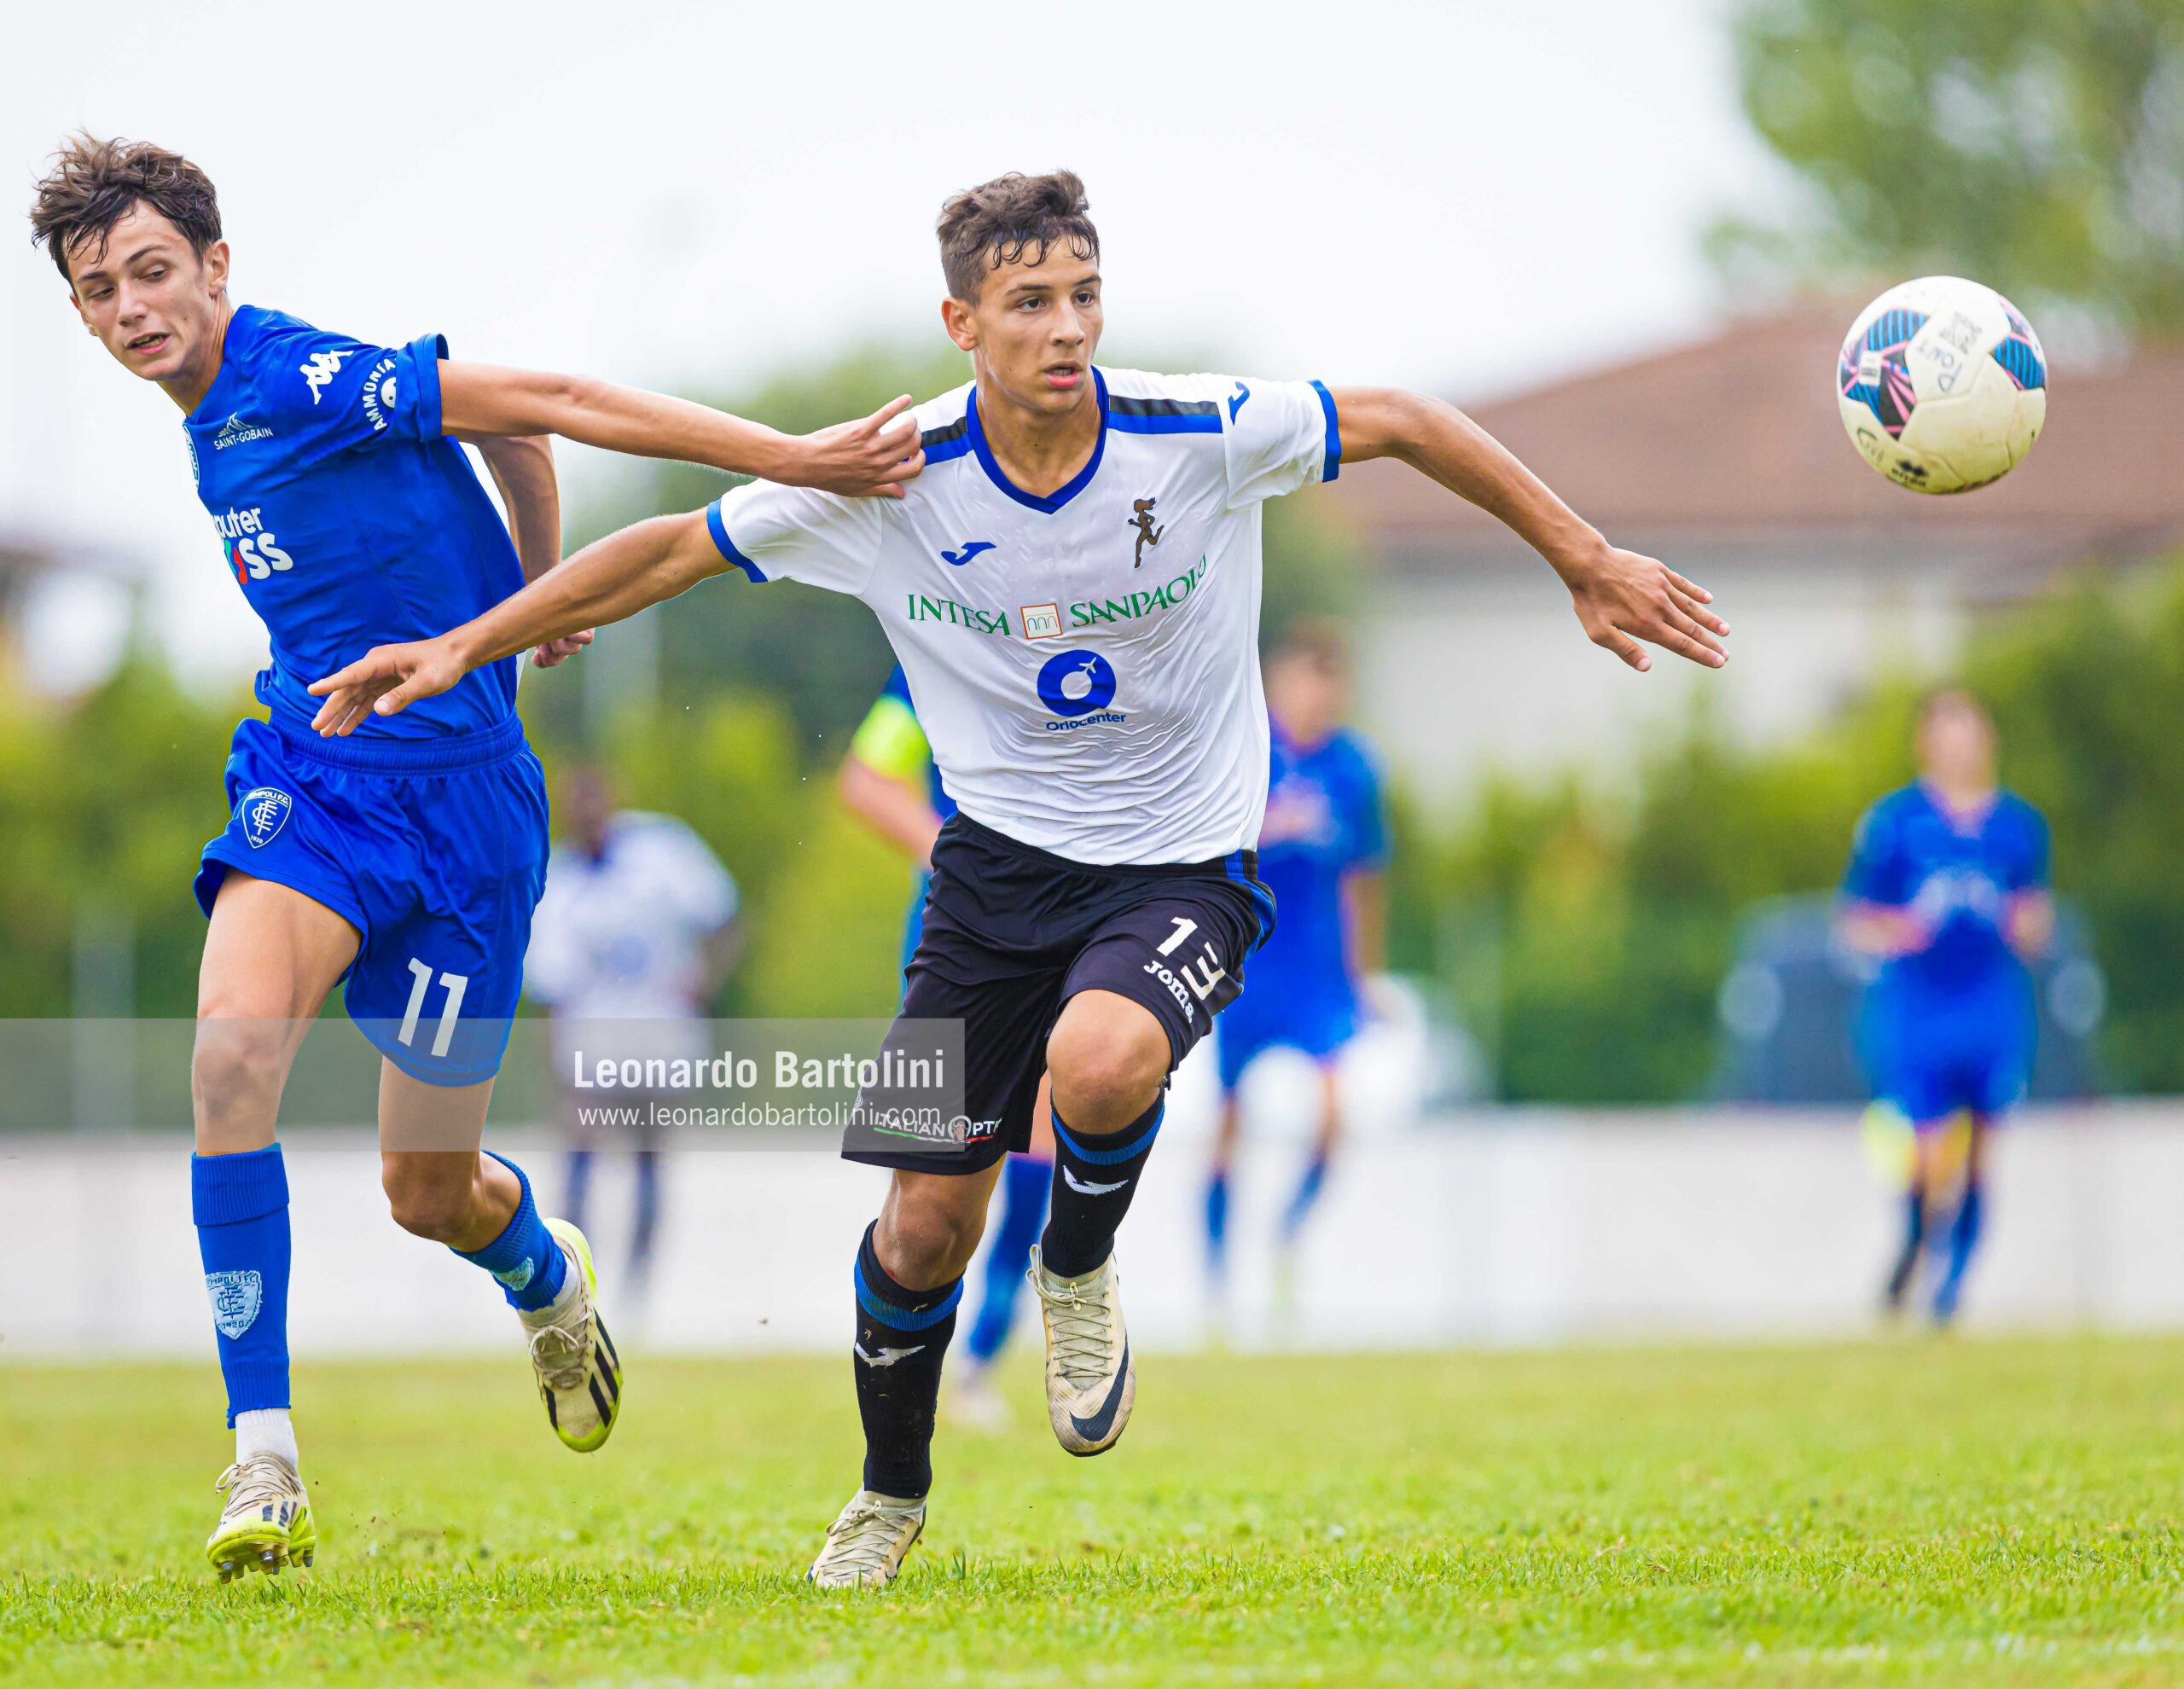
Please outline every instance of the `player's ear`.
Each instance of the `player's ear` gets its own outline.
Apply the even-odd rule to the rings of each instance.
[[[950,296],[941,301],[941,313],[944,329],[952,341],[965,352],[973,352],[978,349],[979,340],[972,306]]]
[[[229,277],[230,250],[225,240],[213,241],[206,249],[201,260],[207,286],[213,292],[224,291]]]

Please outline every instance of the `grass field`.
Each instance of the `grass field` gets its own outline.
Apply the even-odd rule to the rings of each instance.
[[[1009,1437],[944,1433],[930,1526],[900,1585],[884,1597],[816,1596],[799,1579],[856,1471],[847,1363],[642,1361],[632,1367],[628,1415],[606,1452],[578,1459],[552,1443],[520,1361],[305,1368],[297,1393],[322,1537],[317,1571],[219,1587],[199,1558],[225,1451],[210,1367],[0,1370],[0,1680],[49,1683],[894,1684],[1328,1682],[2184,1682],[2184,1343],[2081,1340],[1281,1361],[1147,1358],[1130,1433],[1107,1458],[1070,1460],[1047,1437],[1027,1365],[1011,1381],[1027,1417]]]

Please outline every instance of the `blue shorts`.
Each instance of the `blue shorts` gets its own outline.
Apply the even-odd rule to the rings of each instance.
[[[514,717],[491,729],[430,741],[322,738],[252,718],[238,725],[224,775],[232,819],[205,848],[194,890],[207,916],[229,868],[290,887],[341,915],[362,935],[358,952],[345,977],[345,1007],[369,1041],[406,1074],[429,1083],[464,1087],[492,1077],[499,1069],[521,987],[531,915],[543,887],[548,855],[548,811],[542,769]]]
[[[1959,1050],[1902,1062],[1881,1088],[1881,1095],[1916,1127],[1922,1129],[1943,1124],[1962,1109],[1989,1120],[2002,1114],[2023,1099],[2030,1067],[2028,1052],[2000,1048],[1988,1050]]]
[[[1217,1030],[1217,1050],[1220,1086],[1224,1097],[1235,1094],[1246,1068],[1263,1053],[1275,1048],[1295,1049],[1324,1065],[1331,1062],[1356,1035],[1359,1020],[1354,995],[1321,991],[1305,995],[1287,990],[1282,980],[1271,978],[1246,990],[1219,1022]]]

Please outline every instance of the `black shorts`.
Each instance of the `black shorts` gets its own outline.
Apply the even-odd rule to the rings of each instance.
[[[1086,989],[1113,991],[1148,1009],[1168,1033],[1172,1069],[1211,1028],[1214,1017],[1241,992],[1246,960],[1274,929],[1275,899],[1257,878],[1255,851],[1192,864],[1101,867],[1079,864],[1017,842],[958,814],[945,824],[935,845],[921,939],[907,968],[902,1019],[960,1019],[964,1025],[966,1129],[961,1148],[897,1151],[845,1146],[845,1158],[869,1164],[952,1175],[981,1172],[1009,1152],[1028,1148],[1047,1039],[1067,1000]]]

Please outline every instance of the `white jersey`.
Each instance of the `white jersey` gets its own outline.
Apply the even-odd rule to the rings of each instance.
[[[567,1020],[688,1019],[703,1011],[697,996],[705,979],[704,941],[734,918],[739,899],[735,883],[709,848],[687,825],[671,817],[625,810],[611,818],[600,858],[565,842],[554,848],[526,960],[526,989]]]
[[[753,579],[792,578],[859,597],[877,612],[902,666],[947,792],[967,815],[1014,839],[1089,865],[1206,862],[1257,844],[1268,791],[1269,732],[1258,661],[1262,502],[1338,473],[1340,436],[1332,398],[1319,383],[1095,370],[1102,431],[1085,469],[1052,496],[1033,496],[1010,484],[985,443],[973,385],[918,406],[926,466],[898,502],[754,483],[729,492],[706,512],[716,544]]]

